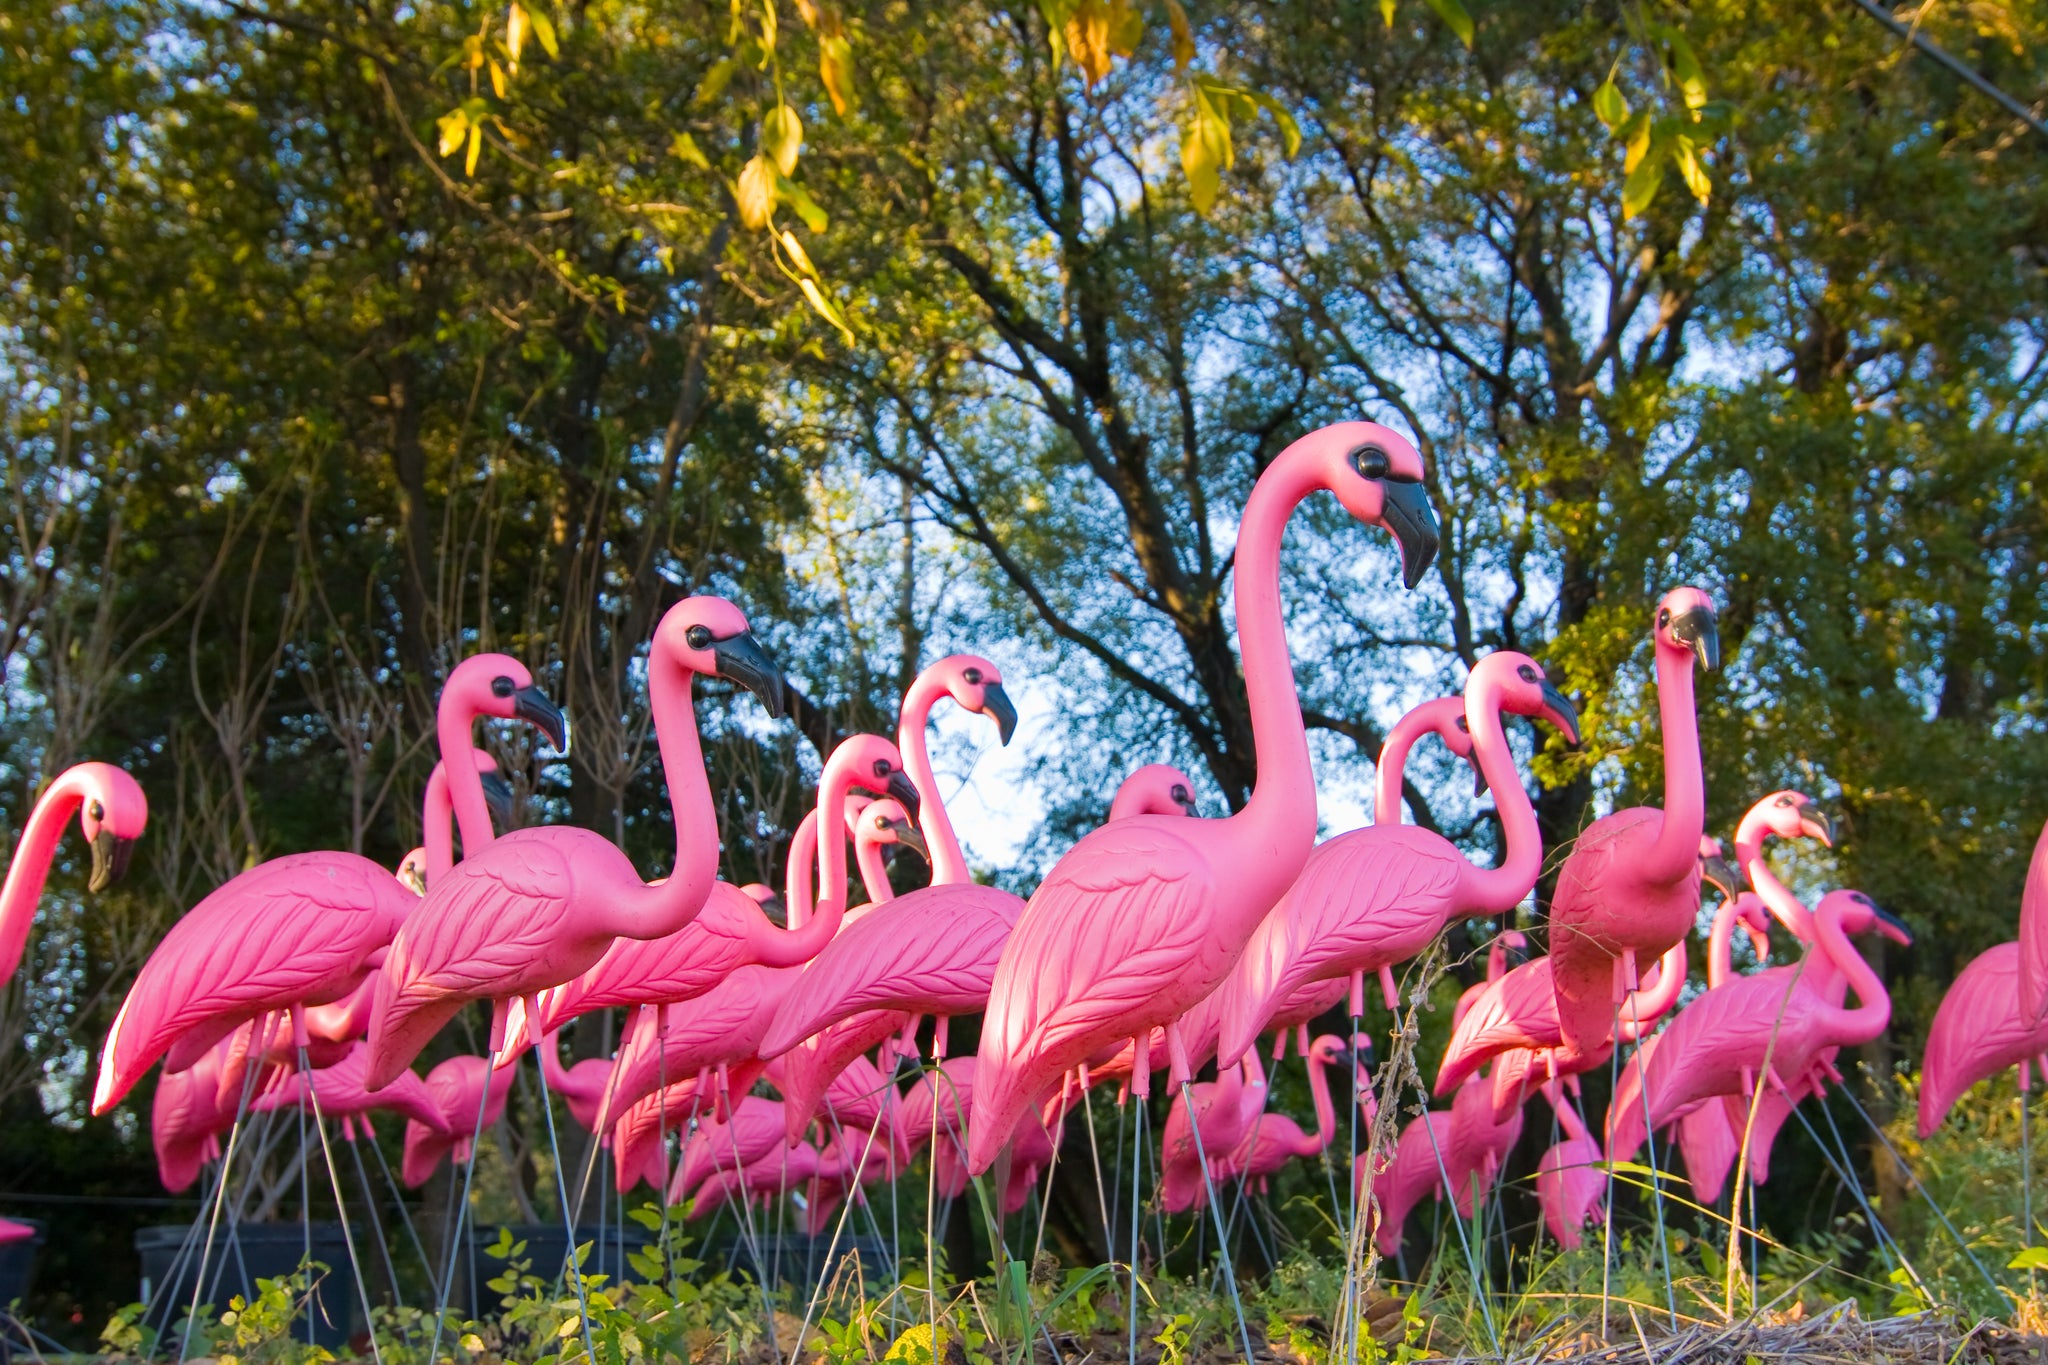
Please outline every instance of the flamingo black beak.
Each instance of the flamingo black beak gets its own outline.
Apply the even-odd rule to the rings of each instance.
[[[1189,817],[1198,815],[1198,804],[1193,795],[1186,786],[1176,783],[1171,789],[1169,796]]]
[[[134,840],[116,835],[110,829],[102,828],[92,840],[92,866],[87,889],[93,893],[102,892],[125,875],[131,858]]]
[[[785,713],[784,695],[786,684],[780,669],[761,647],[750,631],[743,631],[725,639],[712,641],[711,648],[720,676],[745,688],[756,695],[772,719],[781,719]]]
[[[1435,558],[1439,547],[1438,525],[1425,490],[1419,482],[1404,480],[1390,475],[1379,480],[1383,492],[1381,521],[1395,537],[1401,548],[1404,586],[1411,590],[1417,586]]]
[[[1898,916],[1880,907],[1872,905],[1878,932],[1888,939],[1903,946],[1911,946],[1915,941],[1910,929]]]
[[[1552,683],[1546,678],[1542,686],[1544,709],[1540,715],[1563,734],[1569,747],[1576,749],[1582,744],[1582,738],[1578,715],[1572,702]]]
[[[1744,884],[1740,871],[1724,857],[1715,855],[1701,858],[1702,879],[1717,888],[1724,900],[1734,900]]]
[[[913,821],[921,812],[922,797],[915,783],[905,771],[898,769],[892,771],[886,782],[886,794],[898,801]]]
[[[517,802],[515,790],[509,781],[497,772],[486,772],[479,775],[484,797],[494,822],[502,825],[511,823],[515,819]]]
[[[1001,745],[1006,746],[1011,741],[1018,724],[1018,713],[1000,683],[989,683],[984,687],[982,713],[997,722]]]
[[[1712,672],[1718,668],[1720,656],[1720,645],[1716,616],[1710,608],[1701,606],[1691,608],[1677,614],[1670,620],[1669,629],[1673,637],[1689,646],[1702,669]]]
[[[907,820],[892,820],[886,821],[886,826],[891,832],[897,844],[914,852],[929,865],[931,861],[929,848],[921,833],[914,824]]]
[[[1815,838],[1831,849],[1834,832],[1834,822],[1825,810],[1809,803],[1801,808],[1801,832],[1809,837]]]
[[[513,695],[513,713],[516,718],[532,724],[546,735],[558,755],[566,756],[570,748],[570,729],[567,717],[542,690],[534,685],[517,690]]]

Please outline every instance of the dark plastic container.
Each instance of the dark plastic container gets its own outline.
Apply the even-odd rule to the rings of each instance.
[[[211,1253],[205,1257],[207,1282],[199,1300],[220,1313],[233,1295],[254,1298],[257,1278],[279,1278],[297,1271],[306,1247],[307,1228],[296,1223],[223,1224],[215,1233]],[[191,1304],[207,1226],[203,1222],[196,1225],[150,1226],[137,1230],[134,1242],[142,1264],[141,1300],[148,1305],[147,1324],[166,1332],[180,1328]],[[314,1287],[311,1312],[302,1313],[293,1327],[297,1339],[332,1349],[342,1347],[361,1327],[357,1285],[340,1223],[321,1222],[310,1226],[312,1259],[329,1267]]]

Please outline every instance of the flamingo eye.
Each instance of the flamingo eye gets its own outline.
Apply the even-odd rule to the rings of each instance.
[[[87,810],[91,818],[96,822],[104,820],[105,816],[105,810],[103,804],[98,800],[93,800]]]
[[[982,671],[976,667],[970,667],[963,670],[962,676],[964,681],[970,685],[979,685],[983,679]]]
[[[877,759],[873,766],[873,770],[876,777],[881,778],[888,778],[893,766],[886,760]]]
[[[1781,795],[1776,800],[1776,805],[1780,807],[1791,807],[1794,803],[1790,795]]]
[[[1191,795],[1186,787],[1180,784],[1175,784],[1170,791],[1170,798],[1180,805],[1190,803]]]
[[[709,628],[700,624],[689,627],[685,633],[685,640],[692,649],[702,650],[710,645],[712,641],[712,635]]]
[[[503,699],[512,697],[517,689],[513,679],[502,675],[494,678],[491,683],[491,689],[494,696]]]
[[[878,814],[874,818],[874,827],[878,830],[887,830],[889,821],[886,816]]]
[[[1463,716],[1459,716],[1454,719],[1455,728],[1462,733],[1469,733],[1469,726],[1468,719]]]
[[[1377,444],[1368,443],[1353,451],[1351,457],[1354,467],[1361,476],[1368,479],[1385,479],[1391,471],[1391,459],[1385,450]]]
[[[1668,607],[1660,607],[1657,616],[1657,624],[1660,629],[1668,625],[1671,619],[1671,613]]]
[[[1532,683],[1539,680],[1540,674],[1533,664],[1524,664],[1517,667],[1517,674],[1523,681]]]

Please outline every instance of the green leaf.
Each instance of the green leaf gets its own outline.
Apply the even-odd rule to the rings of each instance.
[[[1300,127],[1292,112],[1272,96],[1259,92],[1247,92],[1254,103],[1272,115],[1282,134],[1284,154],[1290,160],[1298,153],[1302,139]]]
[[[790,206],[811,232],[820,233],[825,231],[829,222],[828,216],[801,185],[784,177],[777,177],[776,190],[778,198]]]
[[[1685,34],[1674,26],[1665,26],[1664,35],[1667,46],[1669,69],[1680,88],[1683,99],[1689,109],[1697,110],[1707,102],[1707,91],[1703,71]]]
[[[1453,32],[1467,49],[1471,48],[1474,40],[1475,26],[1470,14],[1459,0],[1427,0],[1431,8]]]
[[[2025,1270],[2048,1269],[2048,1247],[2030,1247],[2020,1252],[2007,1263],[2007,1269]]]
[[[559,45],[557,33],[551,18],[546,11],[544,0],[538,0],[535,4],[526,8],[526,18],[541,46],[551,59],[559,58]]]
[[[1619,129],[1627,120],[1630,112],[1627,101],[1610,77],[1596,89],[1592,98],[1592,106],[1596,115],[1611,133]]]
[[[687,131],[678,131],[672,135],[670,150],[671,154],[680,160],[706,170],[710,169],[710,163],[693,138]]]
[[[786,176],[794,170],[802,140],[802,124],[795,111],[787,103],[779,103],[762,118],[760,138],[761,151],[772,160],[779,171]]]
[[[1663,164],[1661,155],[1652,154],[1643,156],[1628,174],[1623,186],[1622,205],[1624,217],[1634,217],[1645,211],[1655,199],[1663,178]]]
[[[738,70],[738,63],[728,56],[720,60],[706,71],[693,98],[693,104],[698,107],[707,106],[718,99]]]
[[[1692,139],[1681,136],[1674,141],[1674,159],[1686,184],[1698,202],[1703,205],[1710,201],[1712,189],[1711,182],[1698,158]]]

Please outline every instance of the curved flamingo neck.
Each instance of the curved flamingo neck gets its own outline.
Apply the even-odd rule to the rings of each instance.
[[[74,768],[59,775],[37,800],[26,823],[7,870],[4,886],[0,886],[0,965],[6,966],[9,976],[25,952],[30,930],[64,827],[86,798],[85,783]]]
[[[1738,917],[1738,899],[1726,899],[1716,910],[1711,923],[1708,945],[1706,972],[1708,990],[1716,988],[1732,974],[1732,937]]]
[[[1687,975],[1686,945],[1681,937],[1660,959],[1656,984],[1628,993],[1620,1006],[1619,1031],[1622,1041],[1634,1041],[1650,1030],[1654,1023],[1676,1004]]]
[[[1563,1093],[1561,1082],[1550,1080],[1543,1085],[1543,1092],[1550,1103],[1567,1138],[1575,1140],[1587,1140],[1590,1135],[1584,1120]]]
[[[927,731],[930,715],[939,700],[951,695],[943,679],[930,668],[916,678],[904,696],[897,737],[906,770],[918,790],[920,805],[917,821],[931,854],[932,885],[959,884],[972,880],[965,858],[944,803],[927,750]]]
[[[1659,834],[1642,866],[1642,880],[1658,884],[1677,884],[1693,874],[1697,866],[1700,839],[1704,825],[1704,778],[1697,726],[1693,659],[1689,653],[1657,645],[1655,650],[1660,726],[1664,749],[1664,800]]]
[[[460,833],[464,854],[472,855],[493,840],[494,832],[481,778],[471,754],[475,747],[474,725],[480,713],[475,706],[454,692],[444,692],[436,711],[436,733],[441,756],[440,775]],[[445,866],[433,863],[436,824],[445,827],[447,819],[445,812],[437,822],[429,820],[426,838],[430,857],[429,876],[452,869],[454,860],[452,848]],[[428,780],[430,796],[433,779]]]
[[[1315,1138],[1312,1145],[1304,1143],[1295,1155],[1311,1156],[1327,1149],[1334,1140],[1336,1129],[1336,1119],[1326,1070],[1327,1064],[1317,1051],[1312,1050],[1308,1059],[1309,1084],[1316,1123]]]
[[[436,762],[429,776],[422,803],[423,837],[429,886],[452,870],[455,861],[454,850],[453,807],[447,773],[448,765],[444,759]],[[471,846],[465,836],[465,846]]]
[[[1760,811],[1753,810],[1745,815],[1737,830],[1735,848],[1736,865],[1748,876],[1756,893],[1773,916],[1802,943],[1812,944],[1815,940],[1815,923],[1813,913],[1776,875],[1763,855],[1765,840],[1775,834]]]
[[[845,828],[846,808],[853,781],[848,765],[828,760],[821,775],[815,824],[819,834],[818,865],[818,900],[815,913],[802,927],[801,932],[816,943],[806,957],[811,956],[837,933],[846,906],[848,877]],[[825,839],[821,831],[830,828],[834,836]]]
[[[855,834],[855,853],[857,867],[869,901],[876,904],[882,904],[894,899],[895,892],[888,878],[881,844],[864,836],[863,832]]]
[[[1853,1032],[1863,1038],[1874,1038],[1889,1023],[1890,1005],[1888,993],[1878,977],[1841,928],[1838,915],[1828,913],[1815,916],[1816,946],[1845,980],[1858,1001],[1855,1006],[1831,1006],[1843,1033]]]
[[[1491,870],[1469,867],[1460,880],[1469,899],[1454,912],[1461,916],[1477,910],[1499,912],[1512,908],[1527,896],[1542,868],[1541,838],[1536,819],[1504,731],[1499,688],[1483,678],[1469,690],[1464,705],[1476,759],[1494,797],[1504,836],[1504,855],[1500,864]]]
[[[1401,822],[1405,764],[1413,747],[1423,736],[1435,732],[1465,710],[1465,703],[1461,697],[1444,697],[1425,702],[1404,714],[1386,737],[1375,770],[1374,824],[1397,824]]]
[[[1215,824],[1240,835],[1266,865],[1292,881],[1313,847],[1316,824],[1314,781],[1285,628],[1280,591],[1280,558],[1286,525],[1295,507],[1320,486],[1305,452],[1291,459],[1284,454],[1260,477],[1244,507],[1235,554],[1234,587],[1239,640],[1256,764],[1255,785],[1243,809]],[[1269,903],[1246,907],[1254,918],[1262,917]]]
[[[650,704],[675,831],[675,861],[665,882],[644,885],[619,900],[614,914],[632,937],[652,938],[676,931],[692,920],[705,904],[715,877],[721,846],[692,697],[695,673],[677,660],[658,638],[648,664]],[[463,773],[451,773],[460,816]],[[472,771],[467,777],[481,798],[481,782]]]
[[[788,926],[792,929],[801,928],[810,918],[815,896],[814,868],[818,842],[818,817],[815,810],[806,813],[792,837],[787,857],[784,898]]]

